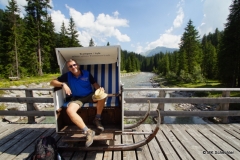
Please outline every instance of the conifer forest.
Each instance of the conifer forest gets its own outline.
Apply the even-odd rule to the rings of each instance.
[[[140,54],[123,50],[121,52],[121,71],[132,72],[142,71],[143,72],[153,72],[159,75],[185,82],[202,82],[208,79],[218,80],[222,83],[229,87],[240,87],[240,0],[233,0],[229,8],[229,14],[225,24],[224,30],[220,31],[216,28],[214,33],[209,33],[200,37],[199,33],[194,25],[194,22],[190,19],[186,25],[179,44],[179,50],[174,52],[158,53],[150,57],[146,57]],[[69,24],[62,23],[60,32],[56,33],[54,25],[51,17],[48,13],[48,9],[51,8],[50,4],[50,0],[27,0],[27,6],[25,6],[25,13],[24,18],[20,17],[20,10],[15,0],[10,0],[5,10],[0,9],[0,78],[4,79],[10,77],[40,76],[44,74],[54,73],[58,73],[59,69],[56,57],[55,48],[60,47],[89,47],[87,46],[82,46],[78,39],[78,35],[73,18],[70,17]],[[92,38],[89,42],[89,46],[94,47],[95,45]],[[105,46],[112,45],[109,41]]]

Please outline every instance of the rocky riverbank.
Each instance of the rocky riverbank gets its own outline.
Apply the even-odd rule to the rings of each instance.
[[[205,103],[199,104],[181,103],[176,103],[175,105],[174,103],[175,109],[175,110],[182,111],[215,111],[219,109],[219,104],[203,104]],[[176,92],[171,92],[170,95],[172,97],[190,97],[194,96],[194,92],[189,92],[191,91],[186,92],[180,91],[174,91]],[[154,88],[155,87],[168,87],[165,85],[169,84],[162,78],[156,80],[154,78],[150,80]],[[216,123],[222,122],[220,121],[222,120],[216,117],[211,117],[209,118],[205,117],[202,119],[209,123],[211,122]],[[240,121],[240,117],[230,117],[228,118],[230,123],[239,123]]]

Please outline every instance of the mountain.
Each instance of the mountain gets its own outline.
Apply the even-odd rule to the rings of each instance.
[[[161,53],[171,52],[171,53],[175,51],[178,51],[180,49],[174,48],[160,47],[159,46],[154,49],[150,50],[149,50],[145,52],[141,53],[143,55],[147,57],[150,57],[158,53],[163,52]]]

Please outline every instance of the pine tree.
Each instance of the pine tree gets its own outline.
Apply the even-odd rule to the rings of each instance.
[[[67,31],[65,25],[64,21],[63,23],[62,21],[61,30],[59,34],[58,42],[57,43],[57,47],[68,47],[68,46],[70,39],[67,35]]]
[[[180,46],[180,52],[183,53],[185,52],[186,54],[187,70],[184,71],[190,74],[194,73],[193,72],[193,69],[196,65],[201,63],[201,54],[199,38],[198,32],[193,25],[191,20],[190,19],[185,29],[185,31],[181,39]]]
[[[89,43],[89,47],[94,47],[95,45],[93,39],[91,38]]]
[[[51,16],[47,16],[46,27],[44,28],[44,32],[46,35],[42,41],[43,48],[42,52],[43,62],[43,71],[46,73],[56,73],[56,68],[58,68],[57,60],[55,51],[56,41],[56,35],[54,31],[55,31],[54,24],[53,24]]]
[[[3,52],[3,47],[4,49],[3,45],[3,41],[4,43],[2,34],[3,28],[3,22],[4,16],[4,12],[1,8],[0,10],[0,73],[3,73],[4,69],[4,56],[5,56]],[[1,79],[3,76],[3,74],[0,74]]]
[[[240,0],[234,0],[230,6],[230,14],[228,15],[227,22],[225,25],[224,34],[221,42],[219,56],[218,54],[218,59],[219,77],[223,83],[227,84],[230,87],[240,87]]]
[[[80,43],[78,39],[78,31],[76,29],[75,23],[72,17],[71,17],[69,22],[69,26],[67,30],[67,34],[70,39],[69,43],[69,47],[81,47]]]
[[[21,20],[19,16],[20,12],[20,11],[15,0],[11,0],[6,8],[7,8],[5,11],[5,18],[4,29],[0,31],[2,31],[6,33],[2,33],[2,39],[4,39],[5,40],[1,42],[5,45],[4,48],[5,56],[3,64],[5,63],[4,67],[7,72],[5,73],[5,77],[10,76],[15,76],[20,77],[19,66],[19,48],[21,45]]]
[[[29,57],[28,61],[27,59],[26,61],[30,74],[34,75],[38,74],[39,75],[43,75],[42,66],[42,55],[43,45],[41,41],[42,40],[46,38],[46,33],[44,33],[44,28],[46,27],[47,19],[47,10],[52,7],[49,5],[50,1],[51,0],[27,0],[28,3],[26,7],[25,6],[26,12],[27,14],[25,18],[27,23],[27,29],[26,36],[28,36],[28,40],[27,41],[28,45],[28,49],[27,53]],[[33,54],[37,53],[36,54],[36,55]]]
[[[186,71],[188,70],[187,67],[188,69],[187,65],[187,61],[186,54],[185,50],[181,50],[180,52],[179,50],[179,58],[178,56],[179,65],[177,75],[180,75],[181,71],[187,72]]]
[[[130,56],[129,56],[126,61],[126,71],[129,72],[133,72],[133,67],[132,62]]]
[[[215,47],[213,46],[211,42],[206,39],[206,35],[205,37],[204,35],[202,45],[202,50],[203,56],[201,68],[202,68],[202,72],[204,76],[205,77],[209,79],[213,79],[217,78],[217,55]]]

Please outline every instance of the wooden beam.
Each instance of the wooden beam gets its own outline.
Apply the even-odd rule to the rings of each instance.
[[[28,90],[30,90],[35,91],[33,90],[46,91],[53,91],[53,88],[0,88],[0,90],[25,90],[23,91]]]
[[[201,103],[240,103],[240,98],[238,97],[228,97],[210,98],[205,98],[187,97],[183,97],[165,98],[160,97],[156,98],[124,98],[125,102],[128,103],[147,103],[147,102],[149,99],[151,103],[194,103],[192,104]]]
[[[202,117],[206,117],[225,116],[240,116],[240,111],[238,110],[233,110],[231,111],[162,111],[160,112],[161,116],[169,116],[188,117],[197,116]],[[14,116],[54,116],[54,111],[4,111],[0,110],[0,115],[5,115],[5,116],[9,115]],[[124,116],[144,116],[146,113],[146,111],[124,111]],[[157,116],[157,112],[155,111],[151,111],[150,114],[150,116]]]
[[[123,91],[240,91],[240,88],[124,88],[123,86]]]
[[[238,110],[233,110],[231,111],[160,111],[160,115],[163,116],[169,116],[186,117],[194,117],[192,116],[207,117],[224,116],[240,116],[240,111]],[[124,116],[145,116],[143,115],[147,112],[145,111],[124,111]],[[151,111],[150,114],[150,116],[157,116],[157,112],[155,111]]]
[[[40,98],[32,97],[0,97],[0,102],[7,102],[22,103],[53,103],[53,98],[48,98],[44,97]]]
[[[15,111],[17,110],[6,111],[0,110],[0,115],[9,116],[54,116],[54,111]]]

